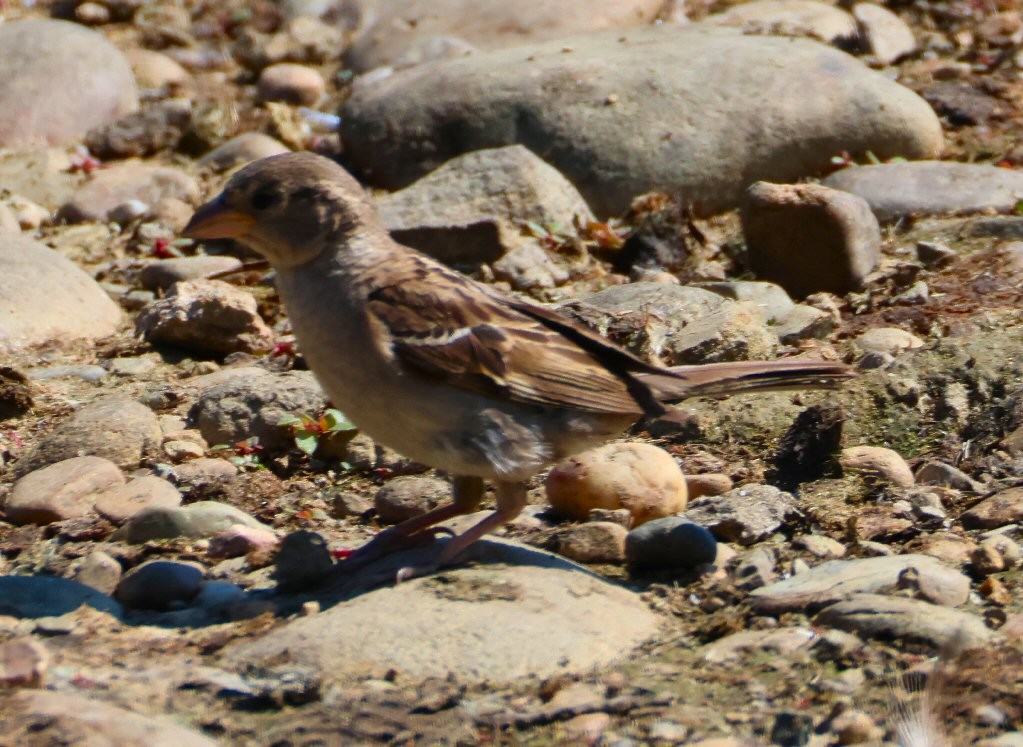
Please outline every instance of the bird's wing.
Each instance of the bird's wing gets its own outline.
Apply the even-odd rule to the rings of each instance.
[[[452,271],[417,257],[407,272],[388,272],[391,282],[377,286],[369,295],[368,313],[385,331],[389,348],[402,367],[475,393],[508,398],[519,402],[561,407],[584,412],[652,414],[664,411],[633,372],[656,369],[590,331],[569,322],[553,312],[493,292]]]

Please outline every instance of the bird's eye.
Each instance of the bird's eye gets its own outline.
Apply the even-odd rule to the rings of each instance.
[[[263,210],[273,205],[279,201],[280,197],[278,192],[272,189],[265,188],[253,193],[251,200],[251,206],[256,210]]]

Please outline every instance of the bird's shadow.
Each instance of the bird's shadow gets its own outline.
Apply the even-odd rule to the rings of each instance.
[[[126,625],[195,629],[243,619],[226,610],[220,612],[192,606],[169,610],[145,610],[127,609],[113,597],[73,580],[45,575],[0,576],[0,615],[39,620],[58,618],[86,606],[111,615]],[[400,569],[410,566],[423,566],[435,563],[448,539],[444,538],[428,544],[388,554],[355,570],[346,569],[344,560],[335,563],[329,571],[307,581],[301,588],[283,588],[276,586],[249,591],[245,595],[245,603],[258,612],[270,612],[279,617],[287,617],[301,611],[307,602],[316,602],[321,610],[363,595],[393,587]],[[425,577],[452,579],[462,571],[487,567],[529,566],[584,574],[606,581],[586,568],[556,554],[499,538],[486,538],[473,543],[453,564]],[[402,583],[421,583],[420,578]]]
[[[335,564],[334,568],[319,579],[315,585],[299,591],[275,590],[275,599],[284,613],[293,612],[307,602],[314,601],[323,609],[396,584],[398,573],[402,568],[428,566],[436,562],[448,539],[444,538],[431,543],[389,554],[355,570],[346,569],[344,559]],[[467,570],[483,567],[495,568],[514,566],[526,566],[582,574],[607,582],[604,578],[584,567],[560,555],[500,538],[488,537],[473,543],[450,565],[428,574],[424,578],[449,578]],[[401,583],[416,583],[420,579],[412,579]]]

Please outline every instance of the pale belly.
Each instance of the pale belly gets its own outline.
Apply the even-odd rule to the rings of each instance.
[[[617,436],[632,423],[633,416],[594,415],[491,399],[412,375],[406,375],[373,344],[357,310],[344,308],[338,295],[328,296],[334,308],[327,308],[309,295],[289,300],[285,285],[281,288],[303,355],[333,404],[371,438],[409,458],[456,475],[468,475],[497,480],[525,480],[553,462]],[[341,336],[337,325],[350,324]],[[323,325],[324,317],[335,320],[334,325]]]

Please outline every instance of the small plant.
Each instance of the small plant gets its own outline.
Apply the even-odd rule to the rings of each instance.
[[[243,471],[253,471],[266,469],[260,460],[260,456],[264,449],[257,436],[249,438],[232,444],[219,444],[211,447],[211,451],[232,451],[233,455],[226,458],[233,464]]]
[[[326,410],[322,416],[315,418],[305,414],[293,415],[286,415],[278,421],[277,426],[289,428],[294,436],[296,446],[302,451],[311,457],[319,447],[322,440],[338,433],[344,433],[356,430],[356,426],[339,411],[332,408]]]

